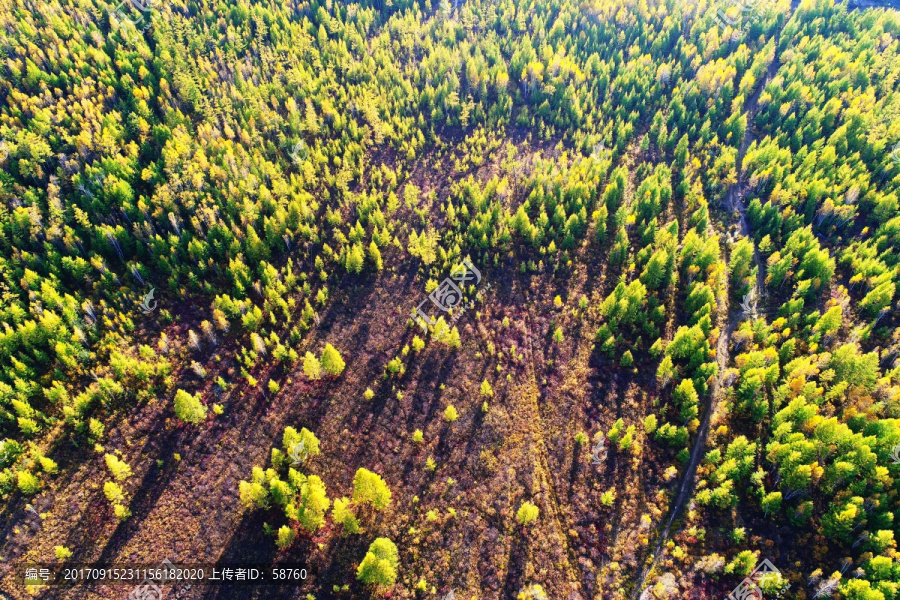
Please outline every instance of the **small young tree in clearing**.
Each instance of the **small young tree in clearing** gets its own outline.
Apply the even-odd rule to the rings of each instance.
[[[254,466],[252,470],[251,481],[240,480],[239,485],[239,491],[241,503],[247,508],[264,508],[268,506],[268,490],[266,486],[267,482],[265,473],[261,467]]]
[[[310,352],[307,352],[304,357],[303,366],[303,371],[307,378],[313,381],[321,379],[322,375],[322,366],[318,358]]]
[[[343,498],[335,499],[333,504],[332,515],[334,522],[343,525],[345,534],[355,534],[360,532],[360,523],[354,512],[349,508],[350,500],[344,496]]]
[[[353,497],[354,504],[361,505],[369,504],[377,510],[381,510],[387,507],[390,503],[392,494],[389,488],[385,482],[379,475],[364,468],[359,468],[355,475],[353,483],[354,488]]]
[[[399,563],[398,554],[396,546],[389,538],[378,538],[373,541],[358,568],[358,579],[364,583],[385,586],[393,585],[396,580],[397,574],[396,570]]]
[[[111,503],[121,503],[124,499],[124,494],[121,489],[121,487],[112,481],[109,481],[104,484],[104,494]]]
[[[458,419],[458,412],[452,404],[448,405],[444,412],[444,419],[448,422],[453,422]]]
[[[17,484],[20,491],[26,495],[31,495],[38,492],[41,487],[41,483],[40,479],[31,473],[23,470],[24,471],[18,471],[17,476]]]
[[[517,512],[517,519],[520,524],[524,526],[528,526],[538,518],[539,514],[539,510],[537,506],[530,502],[524,501]]]
[[[107,466],[117,481],[122,481],[131,476],[132,472],[129,465],[112,454],[106,454],[104,458]]]
[[[493,397],[494,393],[492,387],[489,382],[485,378],[481,385],[480,391],[482,396],[487,397]]]
[[[564,335],[561,327],[557,327],[553,334],[553,339],[556,344],[561,344],[564,339]]]
[[[128,519],[132,514],[129,508],[121,504],[114,504],[114,514],[120,521],[124,521]]]
[[[601,494],[601,503],[607,507],[611,507],[614,502],[616,497],[616,493],[614,487]]]
[[[174,405],[176,416],[181,420],[187,423],[198,424],[206,418],[207,414],[207,409],[199,399],[199,394],[192,395],[180,389],[176,393],[174,401]]]
[[[439,317],[433,328],[432,336],[435,341],[441,344],[454,348],[459,348],[461,343],[460,336],[457,327],[450,327],[446,322],[443,317]]]
[[[114,513],[118,519],[123,521],[127,519],[131,514],[130,510],[124,504],[126,500],[124,493],[119,485],[111,481],[104,483],[104,493],[107,498],[113,505]]]
[[[326,344],[321,357],[321,366],[328,375],[336,377],[342,373],[345,367],[345,363],[342,358],[338,350],[334,348],[331,344]]]
[[[276,543],[279,549],[284,549],[290,546],[293,542],[296,536],[296,532],[286,525],[283,525],[278,531]]]
[[[286,508],[286,512],[290,518],[297,520],[304,529],[310,533],[314,533],[324,525],[325,514],[331,503],[327,495],[326,488],[320,477],[311,475],[299,485],[299,498],[297,504],[291,503]],[[305,478],[301,474],[299,478]]]

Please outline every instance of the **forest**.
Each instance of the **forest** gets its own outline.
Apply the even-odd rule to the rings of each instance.
[[[900,10],[887,6],[855,7],[832,0],[383,0],[0,0],[0,600],[324,599],[545,600],[787,599],[900,600],[900,102]],[[157,566],[161,564],[278,567],[300,579],[260,582],[163,581],[159,587],[99,579],[64,585],[24,573],[27,566]]]

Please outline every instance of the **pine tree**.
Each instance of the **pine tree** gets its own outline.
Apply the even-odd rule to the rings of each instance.
[[[16,473],[18,489],[25,495],[31,495],[38,492],[41,487],[41,481],[36,476],[29,472],[23,470]]]
[[[124,494],[119,485],[111,481],[109,481],[104,484],[104,494],[111,503],[121,503],[125,498]]]
[[[278,529],[276,543],[277,547],[283,550],[291,545],[296,537],[296,532],[286,525],[285,525]]]
[[[516,516],[518,522],[523,526],[527,526],[534,522],[539,517],[539,508],[531,502],[526,501],[521,504]]]
[[[175,412],[177,417],[184,422],[193,424],[197,424],[206,419],[207,413],[207,409],[199,399],[199,394],[192,395],[180,389],[175,393],[174,404]]]
[[[123,481],[131,476],[132,472],[130,466],[125,461],[118,459],[114,454],[106,454],[104,458],[107,466],[117,481]]]
[[[335,377],[340,375],[344,370],[345,364],[339,352],[330,344],[326,344],[321,357],[321,366],[328,375]]]
[[[458,412],[456,408],[452,405],[448,405],[444,412],[444,420],[452,423],[458,419]]]
[[[365,260],[363,248],[360,244],[354,244],[347,252],[345,266],[348,272],[356,274],[362,270]]]
[[[334,500],[332,512],[332,517],[335,523],[341,524],[344,528],[344,534],[355,534],[361,532],[360,523],[354,512],[350,509],[350,500],[345,497]]]
[[[325,514],[330,505],[325,486],[321,479],[315,475],[311,475],[300,484],[299,497],[295,507],[292,503],[285,510],[292,518],[296,519],[307,532],[314,533],[324,525]]]
[[[322,366],[320,360],[315,355],[310,352],[306,352],[303,362],[303,371],[307,378],[313,381],[321,379],[322,375]]]
[[[391,540],[386,538],[377,538],[372,543],[357,570],[357,578],[366,584],[371,584],[385,586],[393,585],[396,580],[399,563],[397,548]]]
[[[377,244],[376,244],[374,240],[370,243],[368,250],[370,258],[374,264],[377,271],[382,271],[384,266],[382,256]]]
[[[392,494],[386,483],[379,475],[364,468],[359,468],[356,473],[353,482],[353,503],[359,505],[370,505],[377,510],[382,510],[390,504]]]

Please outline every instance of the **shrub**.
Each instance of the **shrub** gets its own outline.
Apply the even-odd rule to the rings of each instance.
[[[482,383],[480,388],[480,392],[482,396],[489,397],[493,397],[494,393],[493,389],[489,382],[485,379]]]
[[[363,583],[386,586],[393,585],[396,580],[397,574],[396,570],[399,563],[397,548],[393,542],[386,538],[377,538],[370,546],[363,560],[358,567],[357,576]]]
[[[62,562],[72,557],[73,553],[67,547],[58,545],[54,547],[54,552],[56,557],[58,561]]]
[[[539,510],[537,506],[530,502],[526,501],[521,504],[521,505],[517,512],[516,518],[521,525],[527,526],[534,522],[539,517]]]

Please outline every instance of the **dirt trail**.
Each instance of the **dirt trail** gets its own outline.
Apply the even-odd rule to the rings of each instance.
[[[703,416],[677,496],[665,526],[659,537],[650,562],[642,572],[631,596],[633,600],[643,591],[647,578],[657,564],[663,546],[669,538],[672,525],[676,518],[692,495],[696,473],[700,458],[704,453],[711,420],[721,397],[723,376],[730,359],[729,342],[736,327],[745,317],[738,307],[730,308],[727,304],[719,307],[719,322],[728,319],[721,331],[716,345],[716,357],[718,372],[707,398]],[[747,191],[746,173],[743,168],[743,161],[747,150],[757,137],[753,122],[758,110],[758,101],[763,89],[774,77],[780,66],[778,47],[781,31],[775,34],[775,54],[767,70],[766,76],[747,103],[748,125],[736,158],[737,181],[730,186],[726,193],[725,200],[726,207],[738,213],[742,235],[752,240],[750,227],[746,217],[746,207],[744,201]],[[763,261],[754,242],[754,260],[757,270],[756,294],[759,300],[765,291]],[[791,18],[799,4],[794,2],[791,8]]]

